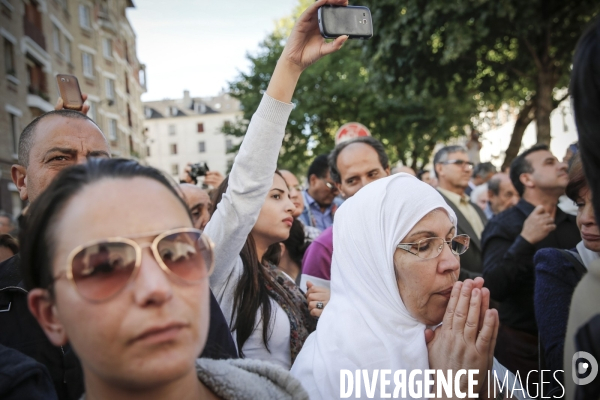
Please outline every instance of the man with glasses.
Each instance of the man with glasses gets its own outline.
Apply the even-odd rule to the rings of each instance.
[[[534,254],[541,248],[573,249],[581,239],[575,220],[575,216],[565,214],[557,206],[560,197],[564,192],[569,181],[566,164],[559,162],[546,145],[537,145],[523,152],[510,165],[510,179],[521,198],[515,206],[509,208],[492,218],[483,233],[482,240],[485,286],[489,288],[492,299],[501,302],[499,309],[500,326],[495,349],[495,355],[499,362],[514,373],[519,372],[521,377],[528,376],[529,371],[539,370],[538,357],[538,332],[534,310],[535,267],[533,262]],[[535,393],[538,376],[536,371],[529,378],[530,393]]]
[[[310,166],[307,175],[308,187],[303,193],[304,209],[298,218],[307,226],[314,227],[322,231],[329,227],[333,224],[333,217],[336,209],[342,203],[335,199],[339,192],[334,182],[331,180],[327,158],[327,153],[316,157]]]
[[[480,276],[483,270],[481,240],[481,235],[487,220],[482,210],[471,202],[469,197],[465,193],[472,175],[474,164],[469,161],[467,149],[461,146],[445,146],[435,154],[433,163],[438,181],[438,190],[446,202],[455,211],[458,221],[458,235],[465,234],[471,238],[469,250],[461,256],[461,278]]]

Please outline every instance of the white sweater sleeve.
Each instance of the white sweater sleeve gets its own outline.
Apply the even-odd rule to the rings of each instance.
[[[215,268],[210,280],[210,286],[225,313],[233,302],[233,293],[236,284],[243,272],[243,268],[239,254],[251,230],[254,226],[272,183],[287,121],[293,106],[276,100],[265,94],[248,127],[246,134],[229,175],[228,188],[204,231],[215,242]]]

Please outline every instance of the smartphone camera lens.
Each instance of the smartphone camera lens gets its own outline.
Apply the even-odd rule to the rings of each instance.
[[[366,24],[367,22],[367,20],[365,19],[363,19],[363,24]]]
[[[65,78],[61,78],[61,81],[64,82],[65,82]]]

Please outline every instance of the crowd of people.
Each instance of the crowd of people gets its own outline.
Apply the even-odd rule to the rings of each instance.
[[[26,207],[19,219],[0,211],[0,399],[339,399],[341,371],[477,370],[474,391],[480,398],[600,398],[600,377],[586,385],[574,385],[572,355],[585,350],[600,360],[600,232],[595,215],[600,211],[600,137],[597,133],[600,102],[600,22],[596,22],[581,39],[574,61],[571,91],[581,146],[570,146],[568,156],[560,162],[545,145],[535,145],[517,156],[506,171],[498,172],[491,163],[472,162],[472,147],[444,146],[433,154],[431,171],[392,167],[384,145],[372,136],[341,142],[329,153],[315,157],[304,179],[276,167],[297,80],[305,68],[341,48],[347,36],[327,42],[319,34],[317,11],[323,4],[346,5],[347,0],[317,0],[301,15],[292,31],[227,177],[211,172],[206,181],[214,188],[208,192],[186,177],[178,184],[156,169],[129,160],[112,158],[106,136],[85,113],[63,109],[60,99],[56,110],[37,117],[20,133],[18,161],[12,168],[12,178]],[[509,386],[498,386],[489,373],[508,378]],[[465,391],[469,383],[465,375],[455,383]],[[550,371],[555,380],[543,378],[542,370]],[[385,390],[377,380],[377,396]],[[501,395],[492,397],[490,386]]]

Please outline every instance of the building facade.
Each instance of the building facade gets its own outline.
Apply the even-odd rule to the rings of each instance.
[[[216,170],[225,175],[229,170],[233,162],[234,154],[228,152],[241,143],[241,138],[226,135],[221,132],[223,126],[232,123],[238,118],[242,118],[242,112],[238,101],[225,93],[209,98],[194,98],[190,97],[189,91],[185,91],[182,99],[168,99],[144,103],[146,119],[144,123],[148,140],[148,151],[146,159],[148,164],[166,172],[178,181],[188,163],[206,163],[210,170]]]
[[[126,16],[126,10],[134,5],[131,0],[0,0],[0,40],[2,44],[3,63],[0,67],[0,208],[17,215],[23,206],[10,177],[10,166],[17,161],[17,149],[20,132],[34,118],[53,109],[59,94],[55,76],[59,74],[71,74],[77,76],[82,93],[88,94],[89,116],[97,123],[110,141],[113,156],[142,160],[147,152],[143,124],[144,117],[141,96],[146,90],[145,67],[137,59],[135,34]]]

